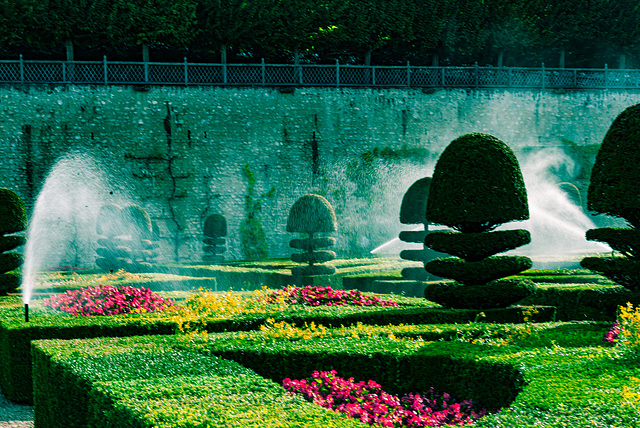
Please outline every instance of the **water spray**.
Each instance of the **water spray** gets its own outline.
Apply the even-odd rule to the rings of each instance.
[[[29,304],[27,303],[24,304],[25,312],[25,322],[29,322]]]

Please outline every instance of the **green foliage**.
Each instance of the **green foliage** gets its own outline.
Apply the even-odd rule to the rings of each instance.
[[[520,256],[492,256],[476,262],[468,262],[458,258],[437,259],[427,262],[425,268],[432,274],[445,278],[450,278],[466,285],[480,285],[497,279],[516,274],[524,270],[531,268],[533,262],[528,257]]]
[[[600,273],[608,278],[633,291],[640,291],[640,260],[631,259],[623,257],[586,257],[581,260],[580,265],[585,268]]]
[[[640,227],[640,170],[638,166],[640,162],[640,103],[626,109],[617,116],[605,136],[599,151],[593,168],[587,196],[587,206],[589,210],[625,219],[634,227]]]
[[[0,236],[0,252],[8,251],[16,248],[26,243],[26,239],[24,236],[16,235],[9,235],[7,236]]]
[[[501,224],[515,220],[527,220],[529,215],[526,190],[518,162],[511,149],[498,139],[490,135],[477,133],[462,135],[448,145],[437,162],[431,183],[429,198],[427,202],[427,218],[434,223],[448,226],[464,233],[476,233],[490,230]]]
[[[204,235],[207,237],[222,237],[227,236],[227,223],[225,217],[220,214],[214,214],[207,217],[204,224]]]
[[[287,232],[297,232],[312,235],[319,232],[332,232],[337,230],[337,221],[335,213],[331,205],[327,199],[319,195],[313,194],[308,194],[300,197],[293,205],[290,210],[286,228]]]
[[[468,261],[478,261],[490,256],[530,243],[531,239],[529,231],[521,229],[509,230],[474,233],[459,233],[448,231],[435,231],[428,234],[425,239],[425,245],[437,251],[445,252]]]
[[[125,234],[130,235],[135,239],[148,239],[152,233],[152,227],[151,220],[147,212],[141,207],[137,205],[130,205],[123,208],[120,212],[121,220]]]
[[[640,259],[640,230],[633,228],[599,228],[595,229],[586,230],[586,240],[601,242],[608,244],[613,250],[618,251],[626,257],[636,260]]]
[[[504,308],[520,301],[531,294],[537,289],[533,282],[527,280],[507,279],[503,279],[490,282],[482,285],[472,286],[467,286],[454,282],[429,283],[425,289],[425,298],[451,308],[475,308],[479,309],[498,308]]]
[[[428,221],[426,217],[426,211],[427,201],[429,197],[429,189],[431,181],[431,177],[424,177],[413,183],[405,193],[403,197],[400,209],[400,222],[403,224],[426,224]]]
[[[257,178],[247,162],[242,168],[242,172],[248,182],[247,193],[245,196],[245,213],[246,217],[243,221],[240,226],[241,247],[244,258],[248,260],[260,260],[268,257],[268,245],[266,237],[266,233],[263,228],[261,221],[262,199],[256,199],[256,188]],[[272,198],[275,193],[275,187],[272,187],[269,191],[261,195],[261,198]]]
[[[26,209],[22,200],[17,193],[9,189],[4,188],[0,188],[0,235],[9,234],[25,230],[27,226],[27,216]]]

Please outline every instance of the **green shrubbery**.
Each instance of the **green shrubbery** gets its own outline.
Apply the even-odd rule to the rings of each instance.
[[[629,228],[604,228],[588,230],[586,235],[587,239],[607,243],[613,250],[621,252],[624,257],[585,257],[580,264],[584,267],[598,272],[635,292],[640,291],[640,215],[640,141],[640,103],[626,109],[616,118],[605,136],[596,158],[587,195],[587,208],[598,214],[604,214],[624,219],[629,223]]]
[[[23,202],[18,195],[14,191],[7,189],[0,189],[0,295],[4,295],[17,289],[20,285],[21,279],[21,275],[14,271],[22,265],[25,257],[20,253],[10,252],[20,246],[25,244],[26,240],[24,236],[16,235],[11,235],[15,233],[23,231],[27,228],[27,216],[26,209]]]
[[[453,141],[444,151],[437,162],[431,183],[426,208],[426,220],[450,227],[457,232],[435,231],[426,236],[425,245],[435,250],[451,254],[456,257],[429,261],[425,266],[426,271],[441,277],[450,278],[456,281],[428,285],[425,290],[425,298],[449,307],[470,308],[506,307],[522,299],[534,291],[534,284],[525,280],[521,281],[491,282],[529,269],[532,265],[531,259],[525,257],[493,255],[521,246],[531,241],[527,230],[493,231],[495,227],[507,222],[527,219],[529,215],[526,191],[518,162],[512,151],[500,140],[490,135],[474,133],[464,135]]]

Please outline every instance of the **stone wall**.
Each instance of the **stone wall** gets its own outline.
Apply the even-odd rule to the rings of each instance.
[[[296,88],[293,92],[267,88],[68,86],[60,87],[39,86],[11,87],[0,87],[0,145],[3,155],[0,165],[0,186],[16,190],[31,208],[46,176],[59,158],[69,153],[83,153],[96,159],[111,181],[100,203],[127,200],[145,207],[159,227],[163,260],[199,260],[202,254],[202,225],[206,216],[216,213],[226,216],[229,227],[227,259],[242,259],[240,225],[248,215],[245,205],[247,195],[262,204],[256,214],[268,237],[270,257],[286,257],[291,253],[287,242],[293,237],[285,231],[288,210],[297,198],[311,191],[324,194],[335,207],[341,229],[337,235],[339,255],[365,253],[397,235],[399,205],[404,191],[417,179],[430,174],[437,157],[450,141],[467,132],[487,132],[500,138],[517,151],[539,147],[561,146],[563,139],[582,145],[599,144],[613,119],[627,106],[640,102],[640,93],[595,91],[461,90]],[[388,156],[365,160],[361,155],[376,148],[401,157],[418,148],[420,156],[400,160]],[[249,181],[243,168],[256,176],[254,195],[248,195]],[[94,255],[81,254],[79,259],[91,261]]]

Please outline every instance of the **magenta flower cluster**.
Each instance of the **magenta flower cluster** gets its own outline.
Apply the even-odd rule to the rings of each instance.
[[[77,290],[70,290],[62,294],[51,297],[43,301],[44,306],[69,313],[75,316],[91,316],[114,315],[134,313],[160,312],[173,306],[173,302],[160,296],[145,288],[137,288],[129,286],[110,286],[100,285]]]
[[[288,392],[302,395],[309,401],[337,412],[344,413],[367,424],[385,427],[439,427],[445,425],[463,425],[468,424],[487,414],[487,409],[475,411],[472,400],[466,400],[460,403],[453,402],[448,394],[436,395],[432,389],[427,395],[413,394],[406,394],[400,397],[386,393],[374,380],[355,382],[353,378],[345,379],[338,377],[336,370],[330,371],[314,371],[311,380],[292,380],[288,378],[283,380],[283,386]]]
[[[365,296],[358,290],[335,290],[330,287],[314,286],[307,286],[302,288],[293,286],[272,292],[268,298],[271,301],[284,301],[290,304],[298,304],[310,306],[343,306],[347,305],[360,306],[398,306],[397,302],[383,300],[374,296]]]
[[[604,334],[602,341],[610,345],[615,345],[617,341],[622,329],[618,322],[619,321],[614,321],[611,328]]]

